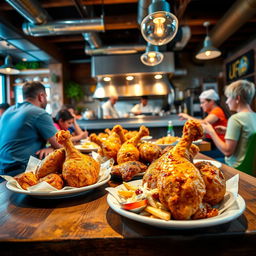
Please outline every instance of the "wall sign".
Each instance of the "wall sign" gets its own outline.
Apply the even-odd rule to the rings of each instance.
[[[230,62],[229,61],[226,65],[226,72],[227,82],[230,82],[241,78],[250,74],[254,72],[254,50],[251,50],[246,53]]]

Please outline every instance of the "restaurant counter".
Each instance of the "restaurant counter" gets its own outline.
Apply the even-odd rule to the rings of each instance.
[[[90,132],[94,132],[96,133],[104,131],[107,128],[111,128],[119,123],[125,129],[133,130],[137,129],[142,125],[144,125],[150,129],[150,134],[154,137],[158,137],[165,136],[167,130],[168,122],[170,119],[173,123],[175,134],[180,137],[182,128],[186,120],[182,120],[176,115],[169,115],[167,116],[138,116],[130,118],[108,119],[99,119],[87,120],[81,119],[83,120],[78,120],[78,124],[84,129],[86,129]],[[165,129],[158,129],[163,128]]]
[[[227,179],[239,173],[240,177],[239,184],[239,193],[244,199],[246,203],[246,208],[243,214],[233,221],[216,226],[182,230],[158,228],[134,221],[121,216],[109,207],[107,201],[106,185],[85,194],[71,198],[45,200],[11,192],[5,186],[6,182],[0,183],[0,255],[47,255],[134,255],[138,256],[161,255],[210,255],[219,256],[230,255],[234,256],[255,255],[256,231],[256,178],[222,164],[222,169]],[[209,159],[200,153],[197,157]],[[109,186],[116,186],[114,182],[110,181]]]

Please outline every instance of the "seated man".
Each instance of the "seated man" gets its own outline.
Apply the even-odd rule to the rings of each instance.
[[[28,162],[30,155],[38,155],[40,159],[41,159],[55,149],[60,147],[55,138],[55,134],[57,130],[54,125],[51,117],[45,110],[47,103],[47,97],[45,88],[40,82],[26,82],[23,86],[22,90],[25,101],[23,103],[19,103],[7,109],[0,120],[0,174],[15,175],[24,171]],[[47,140],[51,144],[51,148],[45,148]]]

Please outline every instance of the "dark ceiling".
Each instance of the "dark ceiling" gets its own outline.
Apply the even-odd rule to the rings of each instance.
[[[89,17],[99,17],[104,14],[105,32],[98,32],[103,46],[127,45],[138,44],[146,44],[142,36],[137,23],[137,12],[138,0],[42,0],[38,1],[45,10],[46,10],[53,20],[82,19],[76,4],[79,3],[86,6],[85,11]],[[52,36],[37,38],[24,35],[21,28],[23,22],[27,21],[15,10],[6,2],[2,0],[0,3],[0,26],[1,23],[15,31],[19,34],[18,38],[13,38],[19,41],[23,35],[26,42],[30,41],[35,47],[34,51],[41,50],[42,58],[34,52],[33,56],[48,62],[51,55],[56,59],[69,61],[90,59],[90,56],[85,54],[84,49],[86,42],[81,34],[70,35]],[[236,1],[231,0],[174,0],[169,2],[172,10],[178,18],[181,26],[186,25],[190,26],[191,32],[191,38],[182,50],[184,52],[189,52],[193,57],[202,44],[206,31],[203,25],[203,21],[210,21],[209,32]],[[256,32],[256,17],[251,18],[223,43],[218,47],[225,55],[229,51],[234,49],[252,38],[255,38]],[[172,50],[173,45],[179,38],[179,33],[174,41],[168,44],[166,50]],[[1,55],[5,55],[6,50],[0,46]],[[26,51],[26,47],[22,48],[16,44],[16,48]],[[0,30],[0,37],[4,38]]]

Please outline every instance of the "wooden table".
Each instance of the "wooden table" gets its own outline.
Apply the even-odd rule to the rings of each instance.
[[[172,230],[156,228],[124,218],[110,209],[106,201],[106,193],[103,187],[83,195],[67,199],[51,200],[38,199],[28,196],[12,193],[6,189],[5,182],[0,184],[0,255],[117,255],[194,255],[240,255],[255,255],[256,243],[256,178],[247,175],[227,166],[223,165],[222,169],[228,179],[237,173],[240,174],[239,192],[246,202],[246,209],[242,216],[227,224],[206,228],[187,230]],[[208,158],[200,154],[199,158]]]

